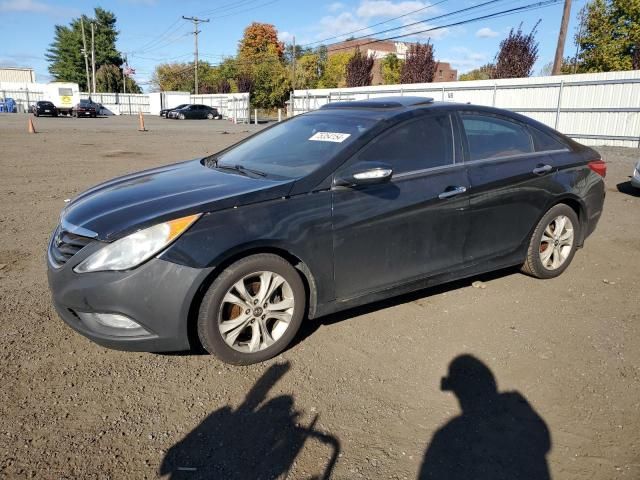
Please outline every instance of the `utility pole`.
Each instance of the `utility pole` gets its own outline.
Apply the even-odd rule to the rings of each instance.
[[[207,19],[200,19],[196,17],[188,17],[182,16],[183,19],[193,22],[194,26],[194,40],[195,44],[194,55],[194,72],[195,82],[194,90],[195,94],[198,94],[198,35],[201,31],[198,31],[198,23],[207,23],[211,20]]]
[[[559,33],[557,45],[552,72],[552,75],[560,75],[562,67],[566,35],[571,11],[571,0],[565,0],[563,14]]]
[[[96,81],[95,58],[95,47],[94,28],[94,24],[92,21],[91,26],[91,60],[92,64],[93,86],[93,93],[95,96],[96,90]]]
[[[577,73],[577,68],[578,56],[580,52],[581,43],[584,20],[584,12],[582,9],[580,12],[580,23],[576,47],[576,51],[574,59],[573,72],[574,74]]]
[[[295,90],[296,84],[296,56],[297,58],[296,51],[296,47],[295,36],[293,36],[292,39],[292,46],[293,50],[292,63],[293,77],[292,84],[293,90]]]
[[[85,62],[85,66],[87,86],[87,91],[91,92],[91,84],[89,72],[88,59],[86,40],[84,26],[83,17],[81,17],[81,26],[83,45],[82,53],[84,57]]]
[[[127,57],[126,54],[124,58],[125,62],[125,67],[123,70],[123,94],[126,94],[126,84],[127,74],[128,64]]]

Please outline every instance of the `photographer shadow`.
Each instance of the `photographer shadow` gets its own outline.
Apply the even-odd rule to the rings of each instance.
[[[462,412],[435,433],[426,451],[418,478],[422,480],[439,479],[455,480],[460,479],[488,480],[525,479],[548,480],[550,475],[546,457],[552,445],[549,430],[545,422],[519,392],[498,392],[495,379],[490,369],[481,361],[470,355],[461,355],[454,359],[449,366],[448,377],[442,379],[441,391],[453,391],[459,401]]]
[[[300,423],[301,412],[295,410],[293,396],[282,395],[266,401],[267,393],[290,368],[290,363],[272,365],[252,388],[241,405],[235,410],[227,405],[212,413],[180,441],[167,451],[160,468],[160,475],[173,480],[190,479],[274,479],[287,477],[298,455],[308,439],[314,439],[330,446],[331,453],[323,473],[312,478],[329,480],[340,451],[340,443],[336,437],[314,430],[318,415],[306,427]]]

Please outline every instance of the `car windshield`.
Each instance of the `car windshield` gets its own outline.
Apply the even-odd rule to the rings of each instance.
[[[184,106],[188,106],[188,104],[181,104],[175,107],[172,107],[172,109],[180,109],[186,107]]]
[[[90,105],[94,103],[90,100],[82,99],[84,100],[80,100],[80,104],[83,105]]]
[[[270,175],[287,178],[298,178],[309,174],[324,164],[374,125],[374,120],[334,115],[312,114],[299,116],[274,126],[252,137],[215,158],[211,157],[212,162],[207,164],[213,167],[232,168],[240,170],[261,172]]]

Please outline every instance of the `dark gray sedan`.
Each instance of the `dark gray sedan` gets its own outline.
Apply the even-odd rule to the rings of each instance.
[[[569,266],[575,254],[596,227],[604,206],[606,165],[598,153],[533,120],[508,111],[464,104],[448,104],[417,97],[391,97],[365,101],[332,103],[319,110],[278,123],[215,155],[119,177],[78,195],[64,209],[48,247],[48,277],[55,309],[68,325],[102,345],[120,349],[157,351],[182,350],[198,344],[228,363],[246,364],[267,360],[284,350],[297,333],[302,321],[433,285],[517,265],[527,274],[543,279],[557,277]]]

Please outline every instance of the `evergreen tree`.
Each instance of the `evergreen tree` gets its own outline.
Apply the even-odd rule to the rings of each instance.
[[[94,23],[96,78],[96,84],[98,79],[97,73],[103,65],[115,66],[119,70],[121,79],[123,60],[116,47],[118,32],[116,28],[116,16],[111,12],[98,7],[94,11],[94,18],[83,16],[72,20],[68,26],[56,25],[54,32],[54,39],[47,51],[45,56],[49,63],[49,71],[56,81],[73,82],[78,83],[82,91],[89,91],[86,76],[84,55],[82,54],[83,44],[81,18],[84,22],[85,34],[87,46],[87,54],[90,55],[91,41],[91,24]],[[128,79],[127,91],[136,91],[140,90],[133,79]],[[115,75],[112,67],[108,67],[109,75]],[[104,71],[102,83],[104,86],[106,79]],[[122,79],[118,84],[122,87]]]

